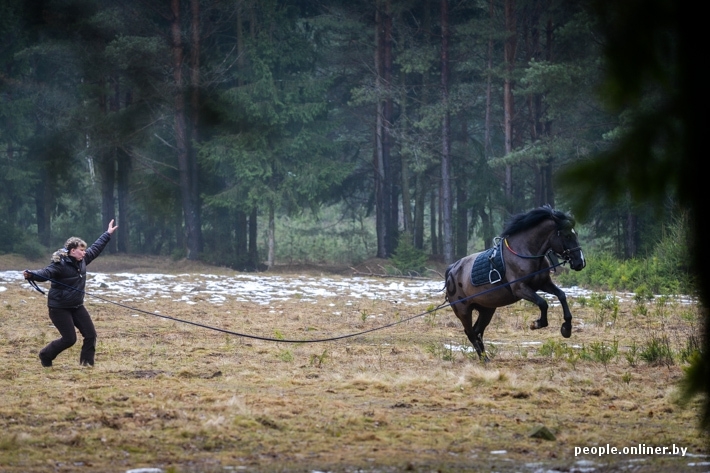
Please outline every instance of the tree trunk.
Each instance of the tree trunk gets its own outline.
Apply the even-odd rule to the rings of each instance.
[[[384,258],[388,257],[386,244],[387,222],[386,215],[388,208],[386,201],[384,150],[384,102],[378,98],[376,108],[376,117],[374,159],[373,166],[374,170],[375,188],[376,229],[377,247],[377,258]],[[384,36],[381,31],[382,27],[382,17],[380,13],[379,2],[376,3],[375,38],[375,89],[379,95],[382,88],[382,58],[384,54]]]
[[[37,185],[35,192],[35,202],[37,229],[39,242],[44,246],[49,247],[51,243],[51,213],[53,198],[52,199],[51,183],[47,171],[42,170],[40,173],[40,180]]]
[[[431,251],[432,255],[437,255],[441,254],[439,248],[438,231],[437,218],[438,210],[437,199],[438,189],[432,189],[430,192],[430,223],[431,245]]]
[[[540,20],[542,16],[542,6],[539,2],[535,2],[529,6],[529,13],[524,15],[526,19],[524,30],[524,34],[527,53],[527,62],[543,60],[543,53],[540,41]],[[551,122],[544,120],[545,112],[543,105],[543,93],[528,94],[527,101],[529,114],[530,138],[533,143],[546,139],[550,136]],[[554,196],[551,177],[552,159],[548,153],[548,157],[544,162],[535,165],[535,192],[534,201],[537,206],[548,205],[554,206]],[[551,60],[552,26],[551,19],[547,19],[546,52],[544,59]]]
[[[19,192],[14,191],[14,186],[8,189],[9,206],[6,210],[7,220],[9,222],[17,222],[17,216],[22,205],[23,198],[20,197]],[[6,152],[8,164],[13,168],[19,163],[15,161],[15,152],[12,140],[8,140],[6,144]],[[21,163],[19,167],[24,167]]]
[[[467,255],[468,251],[468,216],[469,210],[467,202],[468,198],[468,180],[465,176],[463,166],[458,166],[456,172],[460,178],[454,179],[456,190],[455,236],[455,250],[454,255],[456,259]],[[461,139],[465,149],[468,144],[468,125],[465,115],[459,118],[461,125]]]
[[[410,185],[409,163],[404,153],[400,153],[400,181],[402,200],[402,219],[404,232],[408,234],[410,239],[410,243],[412,243],[413,230],[412,209]],[[409,120],[407,114],[408,100],[406,88],[407,82],[407,75],[403,71],[400,75],[402,93],[400,95],[400,122],[402,125],[402,133],[406,136],[412,133],[408,126]],[[407,48],[407,44],[403,44],[404,48]]]
[[[391,0],[384,0],[384,12],[382,33],[383,37],[382,71],[386,96],[383,105],[382,156],[384,175],[385,235],[385,242],[386,256],[389,257],[393,254],[397,244],[399,207],[396,189],[396,168],[393,163],[392,151],[393,145],[393,140],[391,132],[394,118],[392,93],[392,78],[393,56],[392,52],[393,40],[393,32],[391,6]]]
[[[244,71],[245,59],[244,37],[243,26],[243,16],[244,2],[237,3],[236,22],[236,36],[237,58],[237,65],[238,75],[237,82],[240,87],[243,81],[239,75]]]
[[[198,252],[203,252],[203,244],[201,216],[201,202],[199,184],[200,169],[195,144],[199,143],[200,138],[199,134],[201,99],[200,55],[201,51],[200,16],[200,0],[190,0],[191,14],[191,38],[190,61],[190,123],[188,147],[188,154],[190,173],[190,193],[193,201],[195,246]]]
[[[637,238],[638,232],[637,230],[638,220],[631,204],[630,203],[626,212],[626,218],[624,231],[625,241],[625,250],[624,254],[625,258],[634,258],[637,254]],[[628,198],[629,202],[630,198]]]
[[[485,209],[485,205],[482,205],[479,210],[479,215],[481,219],[481,224],[483,236],[484,244],[485,248],[486,247],[492,246],[495,233],[491,222],[491,218]]]
[[[199,142],[199,137],[198,132],[199,128],[200,106],[200,53],[201,46],[200,23],[200,0],[190,0],[191,12],[191,38],[190,61],[191,111],[191,137],[194,143]],[[196,158],[193,163],[197,163]]]
[[[377,104],[377,129],[375,138],[376,142],[373,165],[375,177],[375,200],[376,222],[377,258],[387,258],[386,239],[385,199],[384,174],[382,152],[382,139],[381,130],[382,114],[381,112],[382,108],[380,103]]]
[[[457,203],[456,210],[456,223],[455,227],[456,231],[456,236],[455,240],[456,244],[454,257],[457,259],[467,255],[468,251],[468,209],[465,204],[467,199],[467,191],[465,182],[461,181],[457,181],[456,190],[457,188],[456,199]]]
[[[186,119],[185,87],[183,76],[183,65],[184,61],[182,35],[180,20],[180,0],[171,0],[172,19],[171,24],[171,30],[174,89],[174,119],[175,143],[178,163],[180,192],[185,225],[187,258],[193,260],[199,259],[201,236],[200,238],[199,218],[197,214],[196,203],[197,199],[193,194],[192,176],[193,168],[190,157],[188,134]]]
[[[505,154],[507,155],[511,153],[513,149],[513,130],[514,108],[513,85],[513,72],[516,53],[517,39],[516,35],[515,0],[505,0],[505,28],[507,37],[505,41],[504,48],[505,75],[503,95],[504,101],[504,124],[505,146]],[[509,209],[512,210],[513,206],[513,188],[512,165],[507,164],[505,168],[505,195]]]
[[[414,225],[414,236],[413,240],[415,248],[422,250],[424,249],[424,227],[426,191],[424,183],[424,179],[423,172],[417,172],[415,179],[415,202]]]
[[[128,149],[121,147],[117,149],[117,170],[116,179],[118,202],[118,229],[116,230],[117,236],[117,251],[123,253],[128,253],[130,250],[129,242],[130,228],[130,173],[132,165],[131,160],[131,155]],[[132,105],[132,93],[128,91],[125,97],[125,107]]]
[[[236,261],[244,261],[248,260],[248,225],[246,213],[240,210],[236,210],[234,213],[234,230],[235,234],[234,239]]]
[[[257,246],[258,240],[257,212],[257,208],[253,208],[249,216],[249,245],[248,250],[250,266],[251,268],[256,270],[259,266],[258,250]]]
[[[441,73],[442,103],[444,111],[442,123],[442,154],[441,159],[442,221],[443,255],[445,263],[450,263],[454,261],[452,221],[452,196],[450,142],[450,115],[448,109],[449,91],[448,93],[449,60],[448,56],[449,50],[448,5],[448,0],[441,0],[441,27],[442,31],[441,56]]]
[[[120,224],[116,231],[117,251],[121,253],[128,253],[130,250],[129,242],[130,216],[130,196],[129,181],[131,165],[130,155],[123,149],[119,147],[117,159],[117,186],[118,208],[117,219]]]
[[[414,225],[414,245],[417,249],[424,250],[425,222],[426,203],[428,195],[429,181],[428,177],[429,171],[420,169],[416,172],[415,181],[415,202]],[[423,0],[423,12],[422,26],[428,37],[429,33],[432,29],[431,9],[430,0]],[[429,93],[426,93],[431,89],[427,74],[423,74],[421,78],[421,105],[424,106],[430,104]],[[432,254],[436,254],[434,241],[436,236],[432,225]],[[431,218],[435,219],[436,208],[430,203]],[[428,38],[425,42],[429,44]]]
[[[493,32],[489,34],[487,53],[487,63],[486,98],[485,109],[484,132],[484,155],[487,161],[492,156],[491,143],[491,119],[492,97],[492,73],[493,67],[492,63],[493,57],[493,49],[494,45],[493,38]],[[494,12],[494,0],[489,0],[489,16],[492,32],[495,17]]]
[[[111,219],[115,218],[115,205],[114,194],[116,175],[116,147],[105,145],[100,147],[95,162],[98,169],[99,179],[101,190],[101,224],[103,228],[106,228]],[[109,77],[107,80],[103,77],[99,82],[99,87],[101,91],[98,98],[98,105],[100,113],[108,118],[109,113],[117,113],[120,107],[119,98],[120,97],[119,82],[116,77]],[[115,253],[117,247],[116,242],[117,238],[112,238],[105,250],[108,253]],[[108,82],[113,89],[113,94],[109,95],[104,92]]]
[[[412,212],[410,188],[410,180],[408,160],[406,159],[404,155],[400,155],[401,173],[400,171],[401,184],[402,204],[403,220],[404,232],[413,235]],[[404,126],[406,127],[407,120],[406,115],[406,93],[405,93],[401,104]],[[405,130],[404,133],[407,134],[409,130]]]
[[[270,202],[268,212],[268,245],[267,268],[270,269],[274,267],[275,261],[275,214],[274,205]]]
[[[102,227],[106,228],[111,219],[115,217],[115,208],[114,193],[116,173],[116,147],[111,147],[103,152],[104,156],[101,159],[100,171],[101,175],[101,201]],[[116,248],[116,238],[112,238],[105,250],[109,253],[114,253]]]
[[[234,214],[235,248],[237,261],[249,264],[249,255],[248,246],[250,243],[249,236],[250,227],[248,223],[247,214],[241,210],[236,210]],[[246,6],[244,2],[239,2],[236,7],[236,37],[237,59],[237,83],[238,87],[244,86],[242,76],[245,70],[245,64],[246,53],[244,43],[244,32],[243,28],[244,18],[244,10]]]
[[[553,184],[553,168],[552,157],[550,156],[543,169],[543,176],[546,183],[545,192],[546,190],[545,203],[555,208],[555,196]],[[553,32],[553,26],[552,19],[548,17],[546,31],[545,60],[552,61]],[[546,120],[543,125],[543,134],[547,137],[551,136],[552,132],[552,120]]]

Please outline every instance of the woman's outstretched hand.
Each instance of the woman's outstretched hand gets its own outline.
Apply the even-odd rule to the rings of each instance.
[[[111,234],[119,227],[116,225],[114,225],[114,219],[113,219],[109,222],[107,231],[110,235]]]

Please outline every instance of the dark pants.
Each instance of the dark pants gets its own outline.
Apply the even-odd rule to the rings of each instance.
[[[54,325],[61,334],[61,338],[53,341],[40,351],[43,357],[49,360],[53,360],[63,351],[69,348],[75,344],[77,340],[75,326],[83,337],[83,343],[80,355],[80,364],[94,365],[96,341],[97,335],[93,323],[88,312],[83,305],[74,309],[54,308],[49,307],[49,316]]]

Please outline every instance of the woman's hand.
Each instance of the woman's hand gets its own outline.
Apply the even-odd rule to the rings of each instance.
[[[114,225],[114,219],[113,219],[109,222],[107,231],[110,235],[111,234],[119,227],[116,225]]]

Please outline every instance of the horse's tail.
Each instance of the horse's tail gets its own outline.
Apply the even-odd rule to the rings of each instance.
[[[446,289],[446,300],[448,301],[450,296],[456,293],[456,284],[452,275],[451,272],[456,263],[457,262],[450,264],[447,268],[445,272],[444,279],[444,289]]]

